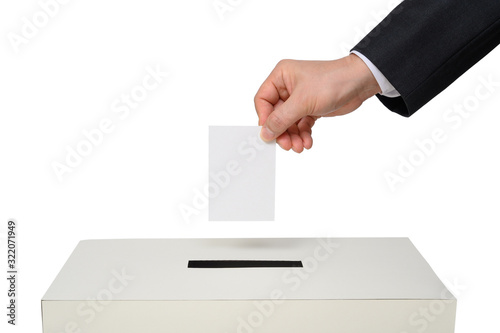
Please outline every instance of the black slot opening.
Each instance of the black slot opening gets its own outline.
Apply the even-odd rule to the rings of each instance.
[[[264,267],[271,268],[290,268],[303,267],[302,263],[301,261],[285,260],[189,260],[188,264],[188,268],[257,268]]]

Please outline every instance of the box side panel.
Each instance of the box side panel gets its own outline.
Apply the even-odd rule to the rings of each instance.
[[[254,301],[113,301],[105,303],[93,301],[43,301],[43,333],[108,333],[112,332],[129,333],[145,332],[152,333],[184,332],[189,333],[254,333],[274,333],[278,332],[297,333],[311,332],[316,333],[357,333],[361,332],[380,333],[413,333],[425,331],[427,333],[454,333],[456,300],[278,300]]]

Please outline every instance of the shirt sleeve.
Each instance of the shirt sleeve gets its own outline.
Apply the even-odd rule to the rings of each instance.
[[[367,58],[361,53],[358,51],[354,50],[350,52],[357,55],[367,66],[374,76],[378,84],[381,89],[380,95],[392,98],[400,96],[400,94],[377,67]]]

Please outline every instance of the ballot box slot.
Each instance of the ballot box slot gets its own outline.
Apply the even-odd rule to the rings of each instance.
[[[302,268],[303,266],[301,261],[291,260],[188,260],[188,268]]]

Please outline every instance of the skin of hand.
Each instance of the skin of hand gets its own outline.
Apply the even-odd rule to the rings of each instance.
[[[284,60],[280,61],[259,89],[254,99],[255,106],[259,119],[259,125],[263,127],[260,134],[262,139],[267,142],[275,139],[281,148],[299,153],[312,147],[312,128],[316,120],[322,117],[328,117],[344,115],[355,110],[367,99],[380,92],[380,88],[372,73],[362,60],[355,53],[345,57],[331,61],[310,61]]]

